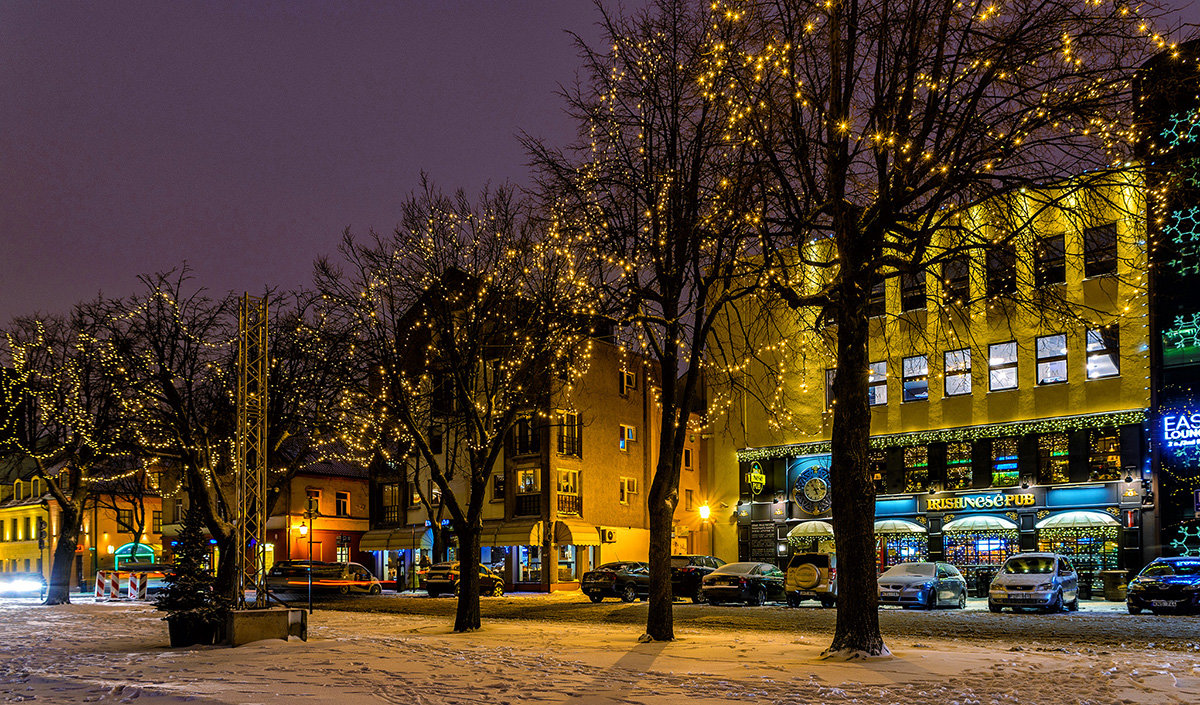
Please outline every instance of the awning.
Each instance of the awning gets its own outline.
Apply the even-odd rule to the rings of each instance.
[[[1039,521],[1036,525],[1036,529],[1067,528],[1083,528],[1118,527],[1120,522],[1106,513],[1097,511],[1077,510],[1058,513]]]
[[[874,531],[876,535],[887,534],[926,533],[926,528],[914,522],[898,519],[877,520],[874,525]]]
[[[599,531],[597,526],[578,519],[558,519],[555,526],[555,542],[560,545],[595,546],[600,544]]]
[[[519,546],[541,545],[543,538],[543,525],[541,521],[536,519],[502,521],[491,526],[485,525],[481,531],[480,547]]]
[[[431,549],[433,545],[433,538],[431,529],[417,526],[415,527],[402,527],[391,529],[378,529],[369,531],[362,535],[359,541],[359,551],[382,551],[424,549]]]
[[[801,523],[791,529],[786,536],[789,538],[809,538],[832,537],[834,534],[832,525],[828,522],[815,520]]]
[[[1008,530],[1016,531],[1018,527],[1014,522],[1004,518],[988,515],[966,517],[949,522],[943,526],[943,532],[973,533]]]

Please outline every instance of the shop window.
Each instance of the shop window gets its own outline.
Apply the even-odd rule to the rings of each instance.
[[[118,531],[132,533],[135,529],[134,524],[133,509],[118,509],[116,512],[116,519],[118,526]]]
[[[1116,376],[1120,374],[1120,360],[1119,353],[1120,349],[1119,330],[1118,325],[1114,324],[1107,327],[1087,330],[1086,335],[1086,360],[1087,376],[1088,380]]]
[[[492,475],[492,490],[491,497],[493,502],[502,502],[505,498],[505,476],[502,471]]]
[[[339,542],[335,548],[335,561],[343,563],[349,562],[350,558],[350,547]]]
[[[517,562],[518,582],[539,582],[541,578],[541,546],[520,546],[518,550]]]
[[[901,311],[912,311],[926,308],[926,272],[923,270],[912,273],[906,272],[901,274]]]
[[[630,425],[621,424],[619,427],[619,435],[620,433],[619,444],[620,450],[625,451],[629,450],[632,443],[636,441],[636,431],[634,427]]]
[[[1043,482],[1054,483],[1065,483],[1069,481],[1069,457],[1068,436],[1064,433],[1042,434],[1038,439],[1039,455],[1039,475]]]
[[[152,512],[151,533],[162,534],[163,514],[161,510],[154,510]]]
[[[1121,478],[1120,436],[1116,429],[1092,430],[1090,441],[1090,481],[1106,481],[1117,480]]]
[[[577,547],[574,545],[562,545],[558,547],[558,582],[577,582],[582,578],[577,557]]]
[[[876,282],[870,289],[867,307],[867,313],[869,317],[876,317],[883,316],[886,310],[886,289],[885,282],[882,278],[878,278]]]
[[[630,504],[632,500],[632,496],[637,494],[638,490],[638,483],[636,478],[626,477],[621,477],[619,480],[619,500],[621,504]]]
[[[1011,243],[995,245],[988,250],[986,258],[986,291],[989,298],[1012,294],[1016,292],[1016,253],[1015,248]]]
[[[992,446],[992,485],[996,487],[1009,487],[1016,486],[1019,482],[1018,455],[1018,442],[1016,438],[1000,438],[994,440]]]
[[[540,436],[531,416],[524,416],[517,419],[510,433],[510,451],[512,455],[517,456],[530,455],[540,453]]]
[[[1054,335],[1036,337],[1036,375],[1038,385],[1043,385],[1063,383],[1067,382],[1067,356],[1066,337],[1063,333]]]
[[[623,397],[631,391],[636,390],[637,386],[637,376],[635,371],[621,370],[619,380],[619,392]]]
[[[1040,287],[1055,284],[1065,283],[1066,262],[1065,255],[1065,238],[1062,234],[1039,238],[1036,242],[1034,253],[1035,284]]]
[[[906,357],[902,359],[902,402],[926,401],[928,397],[928,363],[925,355]]]
[[[970,268],[968,255],[958,255],[946,261],[942,266],[942,282],[945,302],[955,305],[964,305],[970,300],[969,283]]]
[[[581,457],[582,446],[581,442],[582,428],[579,412],[560,412],[556,419],[558,428],[557,451],[560,455],[575,457]]]
[[[973,483],[972,445],[968,442],[947,443],[946,468],[946,489],[951,490],[969,489]]]
[[[1091,277],[1115,273],[1117,268],[1117,232],[1115,222],[1104,225],[1086,229],[1083,234],[1084,264],[1084,277]]]
[[[338,491],[335,495],[335,515],[341,517],[346,517],[350,515],[350,511],[349,507],[350,503],[350,493],[346,491]]]
[[[836,372],[835,368],[825,369],[825,406],[827,411],[832,409],[835,401],[834,397],[833,388]]]
[[[972,391],[971,362],[971,352],[969,348],[960,349],[944,352],[944,396],[951,396],[970,395]]]
[[[1000,391],[1018,388],[1018,368],[1017,345],[1015,341],[989,345],[989,391]]]
[[[868,394],[868,399],[869,405],[887,405],[887,361],[869,363]]]
[[[1039,551],[1050,552],[1070,557],[1082,579],[1086,579],[1089,574],[1094,580],[1098,571],[1116,569],[1118,565],[1118,527],[1112,526],[1058,528],[1038,529],[1037,541]]]
[[[516,474],[517,480],[517,494],[533,494],[539,492],[538,471],[536,468],[518,470]]]
[[[683,449],[682,461],[682,465],[683,469],[688,470],[693,469],[692,460],[692,450],[687,448]]]
[[[877,495],[887,494],[886,480],[887,470],[886,453],[882,451],[872,451],[868,457],[869,465],[875,489]]]
[[[912,446],[904,448],[905,492],[922,492],[928,489],[928,450],[926,446]]]

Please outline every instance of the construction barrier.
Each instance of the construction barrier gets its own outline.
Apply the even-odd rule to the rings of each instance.
[[[128,599],[133,600],[147,600],[147,595],[148,574],[142,572],[130,572],[128,582]]]
[[[119,573],[115,571],[98,571],[96,575],[96,583],[94,596],[97,601],[114,600],[119,599],[120,590],[119,581]]]

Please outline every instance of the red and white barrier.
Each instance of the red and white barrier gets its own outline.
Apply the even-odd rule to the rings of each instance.
[[[96,575],[96,583],[94,596],[97,601],[114,600],[119,599],[120,588],[119,583],[119,574],[115,571],[98,571]]]
[[[128,599],[133,600],[147,600],[147,595],[148,574],[144,573],[130,573],[128,581]]]

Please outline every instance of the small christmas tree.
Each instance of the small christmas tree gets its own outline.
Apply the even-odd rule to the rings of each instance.
[[[214,591],[214,579],[204,565],[207,545],[200,526],[202,520],[198,511],[193,508],[187,511],[175,546],[174,567],[164,578],[165,587],[160,591],[156,600],[156,608],[167,613],[166,619],[170,629],[172,646],[214,643],[229,609]]]

